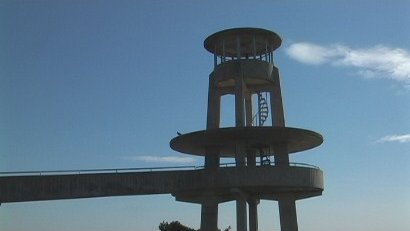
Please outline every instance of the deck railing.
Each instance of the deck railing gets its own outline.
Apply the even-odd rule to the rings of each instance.
[[[46,175],[60,175],[87,174],[110,173],[121,173],[144,172],[169,171],[174,170],[197,170],[204,169],[204,166],[195,166],[178,166],[156,167],[130,168],[120,168],[112,169],[108,168],[100,169],[91,169],[69,170],[56,170],[34,171],[20,171],[0,172],[0,176],[30,176],[37,175],[41,176]],[[288,164],[291,167],[305,167],[310,168],[321,169],[318,167],[310,164],[302,163],[298,163],[292,162]],[[221,163],[220,166],[221,168],[228,167],[234,167],[237,165],[233,162],[226,163]],[[275,166],[275,162],[272,162],[269,166]],[[255,167],[263,167],[267,165],[258,165]],[[257,164],[261,164],[258,161]]]

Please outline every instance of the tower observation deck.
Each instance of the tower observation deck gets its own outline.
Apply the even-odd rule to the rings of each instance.
[[[209,78],[209,84],[206,129],[177,136],[170,141],[171,148],[182,153],[204,157],[204,167],[187,170],[155,168],[160,171],[141,169],[124,169],[30,172],[0,172],[0,203],[98,197],[136,195],[171,194],[179,201],[201,204],[201,231],[218,231],[218,204],[229,201],[236,201],[236,211],[237,231],[258,231],[258,206],[260,199],[278,201],[281,231],[297,231],[296,200],[322,195],[323,188],[323,172],[318,168],[308,164],[296,165],[289,162],[289,154],[311,149],[320,145],[323,141],[322,136],[314,131],[286,126],[281,93],[279,73],[274,64],[273,52],[281,45],[281,38],[274,32],[257,28],[236,28],[218,32],[205,39],[204,48],[214,55],[214,66]],[[221,127],[221,98],[227,95],[233,95],[235,112],[233,120],[235,127]],[[235,158],[234,166],[225,166],[219,162],[224,157]]]
[[[221,184],[203,184],[201,190],[192,190],[177,192],[173,194],[178,200],[202,204],[201,221],[201,230],[206,231],[217,230],[218,212],[218,203],[236,199],[237,231],[247,231],[249,222],[249,231],[258,231],[257,205],[260,199],[274,200],[278,201],[281,226],[282,231],[298,231],[295,200],[320,195],[323,189],[323,172],[317,168],[292,166],[289,160],[289,154],[310,149],[320,145],[323,141],[322,135],[309,130],[284,126],[285,122],[278,69],[274,65],[273,53],[281,44],[281,38],[274,32],[257,28],[235,28],[218,32],[209,36],[204,42],[205,49],[214,55],[214,68],[209,77],[209,86],[206,130],[198,131],[178,136],[171,140],[170,145],[172,149],[183,153],[205,157],[205,170],[213,180],[218,181],[214,176],[224,170],[220,165],[220,158],[225,157],[235,158],[235,164],[234,171],[243,177]],[[235,127],[220,127],[221,107],[221,98],[227,95],[233,95],[235,107]],[[247,214],[247,204],[249,208],[249,218]]]

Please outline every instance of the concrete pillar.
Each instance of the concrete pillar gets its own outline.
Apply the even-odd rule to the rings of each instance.
[[[259,199],[255,198],[256,197],[252,197],[248,199],[249,211],[249,231],[258,231],[258,216],[257,207],[259,203]]]
[[[221,97],[213,77],[211,73],[209,80],[208,98],[207,117],[207,129],[218,128],[219,128],[220,122],[220,107]]]
[[[255,167],[256,165],[256,155],[254,151],[247,151],[247,166],[250,167]]]
[[[240,63],[238,63],[236,76],[235,77],[235,123],[236,127],[244,127],[245,125],[245,109],[244,100],[246,87],[244,81],[242,77],[242,72],[241,68]],[[244,145],[240,144],[236,144],[236,149],[235,158],[236,166],[246,166],[246,151]]]
[[[244,127],[245,125],[245,116],[244,111],[245,113],[244,106],[244,83],[242,78],[241,73],[237,73],[237,76],[235,80],[235,123],[236,127]]]
[[[245,145],[243,144],[236,144],[235,161],[237,167],[245,167],[246,165],[246,154]]]
[[[236,37],[237,47],[237,59],[239,60],[241,57],[241,50],[240,37],[238,36]]]
[[[251,127],[252,125],[252,119],[253,115],[252,108],[252,95],[246,85],[247,84],[244,84],[245,92],[245,109],[246,121],[246,125],[247,127]],[[256,166],[256,153],[253,151],[246,150],[247,166],[253,167]]]
[[[219,167],[220,165],[220,163],[219,150],[215,149],[207,149],[205,155],[205,169],[215,169]]]
[[[293,197],[289,196],[283,196],[278,200],[279,210],[280,219],[281,231],[298,231],[297,219],[296,208],[295,200]]]
[[[218,90],[216,84],[215,84],[213,76],[211,75],[209,79],[208,105],[207,112],[207,129],[210,129],[219,128],[220,122],[220,106],[221,98],[218,92]],[[205,164],[204,164],[206,169],[212,168],[213,169],[219,167],[220,161],[219,150],[207,150],[205,154]]]
[[[238,197],[236,201],[236,207],[237,217],[236,215],[237,223],[237,231],[247,231],[247,218],[246,199],[244,196],[240,195],[238,195]]]
[[[245,106],[246,122],[246,126],[252,126],[252,119],[253,115],[252,110],[252,95],[246,89],[245,100]]]
[[[231,193],[233,193],[235,195],[236,199],[236,209],[237,227],[237,231],[247,231],[247,209],[246,207],[248,195],[244,192],[241,190],[237,188],[233,188],[232,190],[231,188]]]
[[[287,144],[285,143],[281,144],[278,144],[274,146],[275,164],[277,166],[289,166],[289,154],[287,148]]]
[[[272,71],[271,75],[274,81],[274,85],[272,87],[270,91],[270,98],[272,117],[271,115],[272,121],[272,125],[275,126],[283,127],[285,126],[285,122],[283,106],[282,97],[281,92],[279,75],[278,70],[275,66]]]
[[[207,201],[202,203],[201,208],[201,226],[200,230],[203,231],[217,231],[218,229],[217,224],[218,226],[218,203],[215,201]]]

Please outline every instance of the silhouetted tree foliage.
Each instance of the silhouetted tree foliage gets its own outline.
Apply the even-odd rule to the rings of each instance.
[[[164,222],[160,223],[159,228],[160,231],[198,231],[196,230],[183,225],[178,221],[173,221],[170,223],[163,221]]]
[[[160,223],[159,228],[160,231],[200,231],[199,229],[197,230],[194,229],[183,225],[178,221],[173,221],[170,223],[164,221]],[[229,231],[231,230],[231,226],[229,226],[223,231]],[[220,229],[217,230],[220,231]]]

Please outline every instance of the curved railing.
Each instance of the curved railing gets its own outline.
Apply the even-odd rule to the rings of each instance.
[[[294,167],[305,167],[317,169],[321,169],[317,166],[305,163],[294,162],[290,162],[289,165],[289,166]],[[234,162],[231,162],[227,163],[222,163],[221,162],[220,167],[235,167],[236,165],[236,163]],[[271,164],[267,166],[274,166],[276,165],[275,162],[271,162]],[[260,164],[259,160],[257,163],[258,164]],[[257,165],[257,167],[261,166],[262,165]],[[204,167],[202,166],[201,166],[202,168]],[[199,168],[198,166],[197,168]]]
[[[110,168],[102,169],[91,169],[69,170],[56,170],[34,171],[18,171],[4,172],[0,172],[0,176],[6,176],[39,175],[39,176],[46,175],[57,175],[80,174],[86,174],[109,173],[116,173],[139,172],[152,172],[159,171],[182,170],[193,170],[204,169],[204,166],[168,166],[166,167],[155,167],[133,168],[126,168],[108,169]],[[317,169],[321,169],[314,165],[303,163],[298,163],[292,162],[288,164],[292,167],[305,167]],[[220,163],[220,167],[235,167],[237,163],[233,162],[227,163]],[[273,161],[270,166],[276,166]],[[257,164],[261,164],[258,161]],[[258,167],[262,165],[257,165]]]
[[[26,171],[4,172],[0,172],[0,176],[3,175],[43,175],[62,174],[60,175],[69,174],[81,174],[104,173],[113,173],[136,172],[151,172],[155,171],[178,170],[183,169],[187,170],[191,170],[200,169],[204,167],[196,166],[169,166],[167,167],[151,167],[137,168],[133,168],[103,169],[91,169],[69,170],[57,170],[35,171]]]

